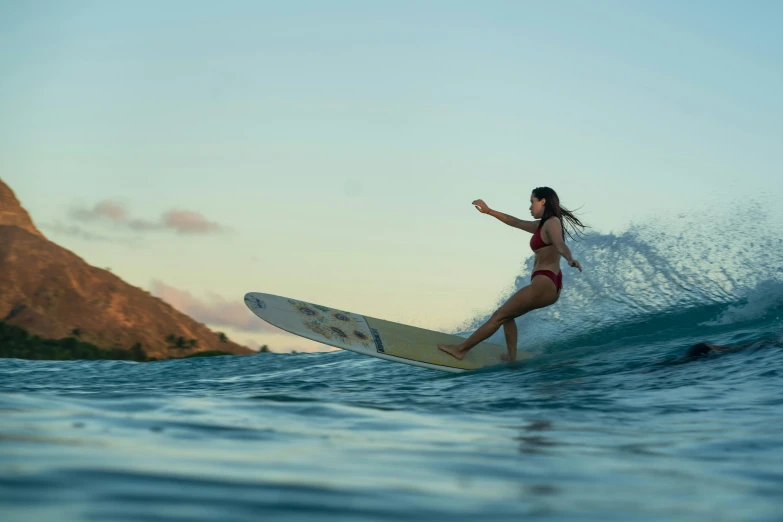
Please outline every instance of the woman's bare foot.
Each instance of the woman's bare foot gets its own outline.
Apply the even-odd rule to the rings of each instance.
[[[459,360],[463,359],[464,355],[459,349],[459,345],[451,345],[439,343],[438,348],[443,351],[448,353]]]
[[[515,360],[516,359],[511,359],[509,355],[507,354],[501,354],[501,360],[505,361],[506,362],[514,362]]]

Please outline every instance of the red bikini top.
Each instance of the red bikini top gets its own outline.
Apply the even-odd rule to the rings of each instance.
[[[530,242],[530,246],[533,251],[536,251],[542,248],[548,246],[552,245],[544,242],[541,236],[541,226],[535,232]]]

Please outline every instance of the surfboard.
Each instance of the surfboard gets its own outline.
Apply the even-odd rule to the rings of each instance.
[[[379,319],[334,308],[265,293],[251,292],[244,295],[244,302],[255,315],[272,325],[293,334],[327,345],[381,359],[453,373],[472,371],[491,366],[506,364],[500,356],[508,351],[505,346],[484,342],[471,349],[461,361],[438,349],[438,343],[458,344],[465,339],[458,336]],[[533,353],[517,350],[517,361],[533,357]]]

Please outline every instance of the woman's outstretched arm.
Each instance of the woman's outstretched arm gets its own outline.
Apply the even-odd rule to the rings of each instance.
[[[504,223],[510,226],[524,230],[531,233],[534,233],[538,227],[538,221],[525,221],[504,213],[490,209],[486,203],[483,200],[479,199],[471,203],[481,212],[492,216]]]

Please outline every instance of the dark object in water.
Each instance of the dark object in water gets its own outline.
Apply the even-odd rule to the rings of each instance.
[[[761,344],[755,343],[751,343],[739,346],[723,346],[706,343],[699,343],[690,347],[686,352],[686,357],[697,357],[707,355],[711,353],[722,353],[742,350],[756,344],[760,345],[766,342],[762,342]]]
[[[686,357],[696,357],[705,355],[713,351],[710,344],[705,343],[701,343],[694,345],[689,348],[686,353]]]

